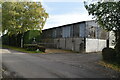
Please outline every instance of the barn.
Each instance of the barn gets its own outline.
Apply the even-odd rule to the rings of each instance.
[[[101,51],[105,46],[106,48],[106,41],[108,37],[108,33],[99,26],[95,21],[96,20],[92,20],[88,21],[85,21],[69,24],[56,27],[48,29],[43,30],[42,37],[40,41],[42,42],[40,44],[45,46],[49,48],[54,48],[61,49],[70,50],[78,52],[96,52]]]

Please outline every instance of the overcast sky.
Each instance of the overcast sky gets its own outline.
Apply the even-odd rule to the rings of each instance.
[[[49,0],[44,1],[46,0],[42,1],[42,4],[44,8],[45,8],[47,13],[49,14],[49,18],[48,18],[44,27],[44,29],[52,28],[53,27],[57,27],[62,25],[69,24],[82,21],[91,20],[92,20],[92,17],[88,15],[88,14],[85,8],[84,7],[84,0],[68,0],[70,1],[64,0],[51,0],[47,1]]]

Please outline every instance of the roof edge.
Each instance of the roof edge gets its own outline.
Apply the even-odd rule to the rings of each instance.
[[[89,21],[84,21],[73,23],[63,25],[59,26],[46,29],[42,30],[43,31],[53,29],[63,27],[76,24],[85,22],[94,21],[96,20],[87,20]]]

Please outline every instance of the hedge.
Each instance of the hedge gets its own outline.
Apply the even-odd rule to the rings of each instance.
[[[23,39],[23,44],[32,44],[34,37],[36,41],[36,42],[40,42],[39,41],[41,37],[40,35],[41,35],[39,30],[30,30],[28,31],[23,34],[13,35],[9,36],[8,34],[3,35],[2,38],[2,44],[5,45],[13,46],[20,47],[21,45],[21,40],[22,36],[24,36]]]
[[[23,39],[25,45],[26,44],[31,44],[33,41],[35,37],[35,41],[38,42],[39,42],[40,38],[40,31],[38,30],[30,30],[24,33],[24,41]]]

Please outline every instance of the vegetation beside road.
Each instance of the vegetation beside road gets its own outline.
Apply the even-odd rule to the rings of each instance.
[[[120,23],[119,17],[120,19],[119,13],[120,15],[120,1],[116,1],[114,0],[111,2],[108,1],[107,3],[106,1],[93,3],[89,4],[86,3],[88,2],[84,2],[86,10],[88,11],[89,15],[92,15],[93,17],[99,25],[100,26],[105,30],[109,32],[108,33],[112,31],[113,33],[114,31],[115,40],[113,40],[113,42],[115,45],[114,49],[110,48],[109,45],[109,39],[107,39],[107,45],[106,45],[107,47],[102,50],[102,52],[103,62],[101,64],[107,67],[120,71],[120,25],[119,21]]]
[[[102,53],[103,61],[99,63],[104,66],[112,69],[120,72],[120,57],[119,53],[116,52],[115,49],[109,48],[104,48],[102,51]]]
[[[20,47],[22,46],[23,48],[22,41],[25,44],[31,44],[34,40],[34,42],[38,40],[39,42],[40,36],[40,35],[48,17],[49,16],[45,9],[43,7],[41,3],[42,2],[21,2],[23,3],[19,2],[1,2],[2,4],[2,33],[3,33],[1,37],[2,39],[2,44],[12,46]]]
[[[45,52],[37,51],[27,51],[26,49],[22,48],[14,47],[12,46],[2,45],[2,48],[6,48],[18,51],[26,53],[43,53]]]
[[[101,61],[100,60],[99,64],[105,67],[110,68],[116,71],[120,72],[120,65],[117,63],[113,62],[109,63],[111,62]]]

